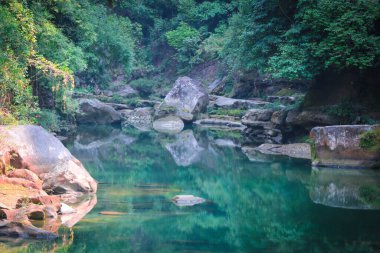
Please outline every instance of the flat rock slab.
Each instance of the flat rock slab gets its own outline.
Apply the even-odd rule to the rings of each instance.
[[[244,131],[245,127],[241,122],[237,121],[233,121],[220,119],[213,118],[209,118],[207,119],[203,119],[195,121],[194,124],[203,126],[204,127],[218,128],[222,128],[238,130]]]
[[[310,145],[307,143],[296,143],[292,144],[287,144],[283,145],[273,144],[263,144],[256,148],[256,150],[264,154],[273,155],[284,155],[295,158],[307,159],[311,159],[311,152]]]
[[[229,109],[234,109],[238,108],[243,109],[248,109],[261,107],[270,103],[260,100],[251,100],[237,99],[220,96],[212,96],[212,97],[215,101],[215,105],[222,108]]]

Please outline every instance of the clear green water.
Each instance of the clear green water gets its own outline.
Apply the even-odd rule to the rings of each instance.
[[[261,162],[251,162],[240,148],[219,146],[224,142],[215,140],[218,135],[210,132],[194,133],[189,129],[180,137],[172,137],[151,132],[139,133],[134,131],[123,133],[115,128],[81,128],[75,140],[68,141],[67,145],[74,155],[81,160],[92,175],[100,182],[95,206],[84,218],[73,227],[73,236],[71,240],[66,237],[54,242],[7,242],[3,248],[30,252],[45,251],[54,249],[58,252],[99,252],[103,253],[120,252],[380,252],[380,211],[375,210],[380,206],[380,186],[379,173],[371,171],[320,170],[312,169],[307,161],[284,158],[271,158],[260,156]],[[177,206],[170,200],[178,194],[190,194],[207,199],[205,203],[192,206]],[[119,211],[127,214],[111,216],[100,215],[101,211]],[[67,229],[62,229],[62,234],[68,235]]]

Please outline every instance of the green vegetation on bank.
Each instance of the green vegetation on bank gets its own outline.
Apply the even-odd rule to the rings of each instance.
[[[180,74],[185,74],[198,64],[216,60],[231,77],[246,72],[255,72],[273,78],[298,79],[312,79],[324,72],[364,71],[378,67],[380,52],[379,20],[380,14],[380,5],[377,0],[319,0],[300,0],[226,0],[206,1],[184,0],[112,0],[108,1],[92,0],[7,0],[1,0],[0,8],[0,124],[20,121],[35,122],[41,108],[55,110],[60,117],[67,118],[75,108],[70,100],[70,91],[75,85],[81,89],[94,90],[107,87],[117,80],[131,84],[144,98],[154,94],[156,88],[165,86],[166,82],[149,81],[164,75],[174,77]]]

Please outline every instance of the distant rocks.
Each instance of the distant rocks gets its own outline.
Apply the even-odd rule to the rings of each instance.
[[[257,108],[269,103],[261,100],[254,100],[236,99],[227,97],[219,96],[211,96],[212,100],[214,100],[213,104],[214,103],[216,107],[219,107],[225,109],[246,109]]]
[[[316,127],[312,129],[310,136],[314,141],[312,153],[313,165],[317,166],[340,167],[374,167],[380,165],[380,151],[376,151],[366,150],[360,147],[360,139],[363,133],[380,128],[380,125],[339,125],[337,126]]]
[[[121,122],[121,118],[119,113],[111,106],[104,103],[96,99],[81,98],[77,100],[79,105],[75,115],[76,119],[79,124],[97,124],[101,125],[108,124],[116,124]]]

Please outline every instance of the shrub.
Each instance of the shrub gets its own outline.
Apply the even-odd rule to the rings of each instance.
[[[157,81],[149,79],[143,78],[139,78],[141,79],[137,79],[130,82],[130,86],[137,90],[142,97],[147,97],[153,93],[153,91],[154,87],[158,86],[158,85]]]
[[[375,151],[380,151],[380,129],[379,127],[364,133],[360,136],[360,147],[367,150],[377,152]]]

